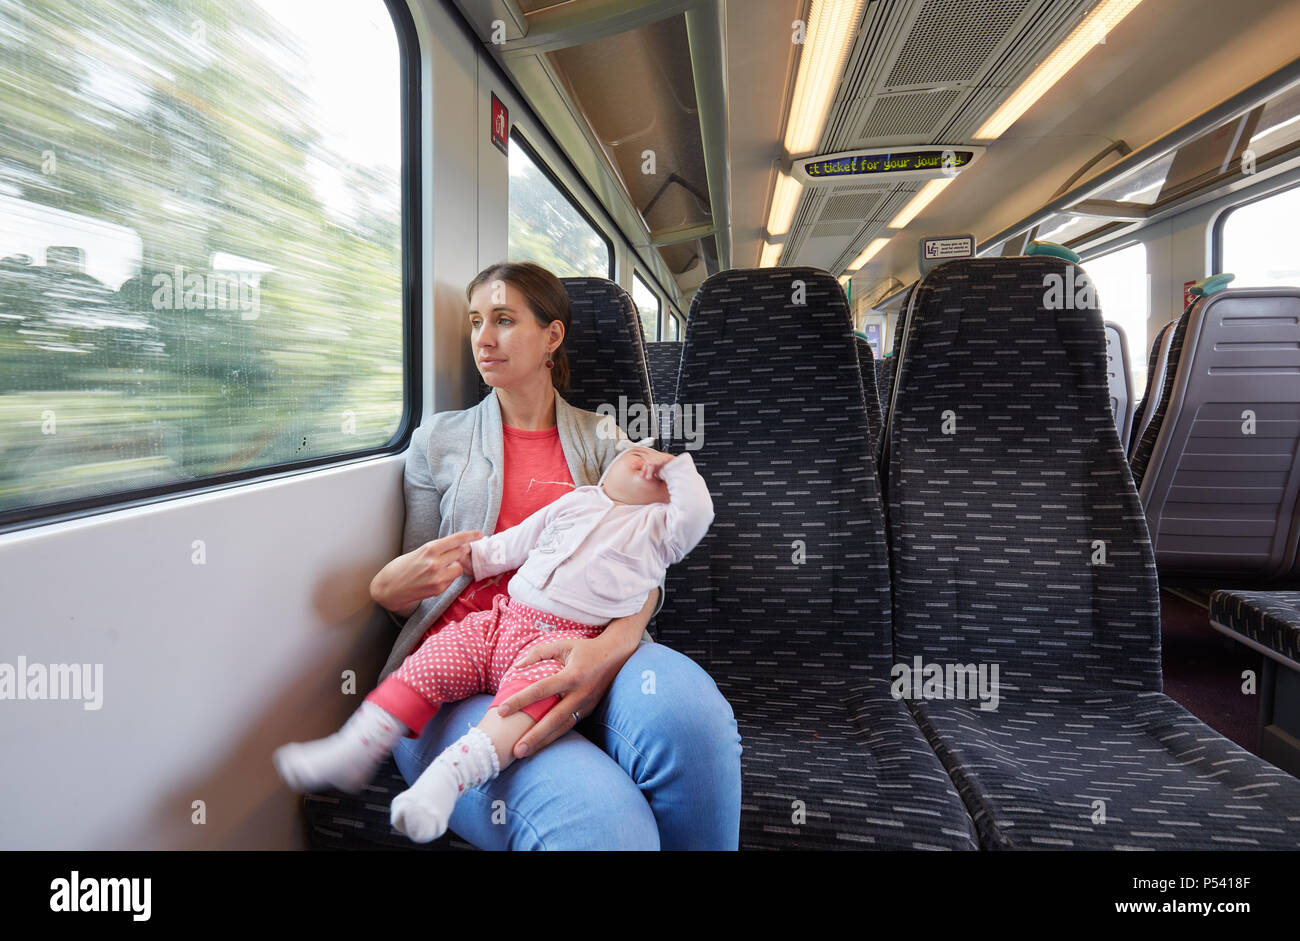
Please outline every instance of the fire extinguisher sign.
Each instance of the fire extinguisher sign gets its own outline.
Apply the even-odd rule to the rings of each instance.
[[[493,144],[504,154],[508,155],[508,141],[509,127],[508,110],[493,92],[491,96],[491,139]]]

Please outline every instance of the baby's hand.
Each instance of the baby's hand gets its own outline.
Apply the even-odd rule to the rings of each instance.
[[[653,449],[641,447],[631,448],[642,460],[640,475],[647,480],[653,480],[659,477],[659,469],[672,460],[673,456]]]

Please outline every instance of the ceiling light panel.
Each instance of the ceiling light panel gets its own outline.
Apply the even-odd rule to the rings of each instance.
[[[787,233],[792,222],[803,187],[800,183],[788,174],[780,173],[774,192],[767,228],[769,236],[781,236]]]
[[[832,103],[838,88],[848,54],[860,24],[865,0],[812,0],[804,43],[800,53],[798,69],[784,143],[787,153],[794,155],[811,153],[817,148]]]
[[[889,228],[896,229],[903,229],[944,190],[943,189],[953,181],[953,177],[932,180],[925,184],[889,224]]]
[[[1031,74],[974,134],[974,138],[988,140],[998,138],[1095,46],[1105,41],[1105,36],[1139,4],[1142,0],[1103,0]]]
[[[882,237],[873,240],[859,256],[851,263],[847,267],[850,272],[855,272],[863,267],[890,242],[890,238]]]

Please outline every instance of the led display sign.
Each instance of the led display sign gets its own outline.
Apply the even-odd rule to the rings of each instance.
[[[940,145],[928,145],[923,147],[849,152],[803,159],[795,162],[792,169],[794,177],[807,185],[830,183],[847,179],[861,180],[871,178],[935,178],[957,175],[981,155],[985,148],[972,146],[958,147],[947,147]]]

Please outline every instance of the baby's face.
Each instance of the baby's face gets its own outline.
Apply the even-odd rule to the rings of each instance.
[[[641,505],[659,502],[668,503],[670,499],[666,485],[658,475],[658,469],[650,457],[660,453],[648,448],[634,447],[624,454],[611,466],[602,483],[604,490],[610,498],[622,503]]]

